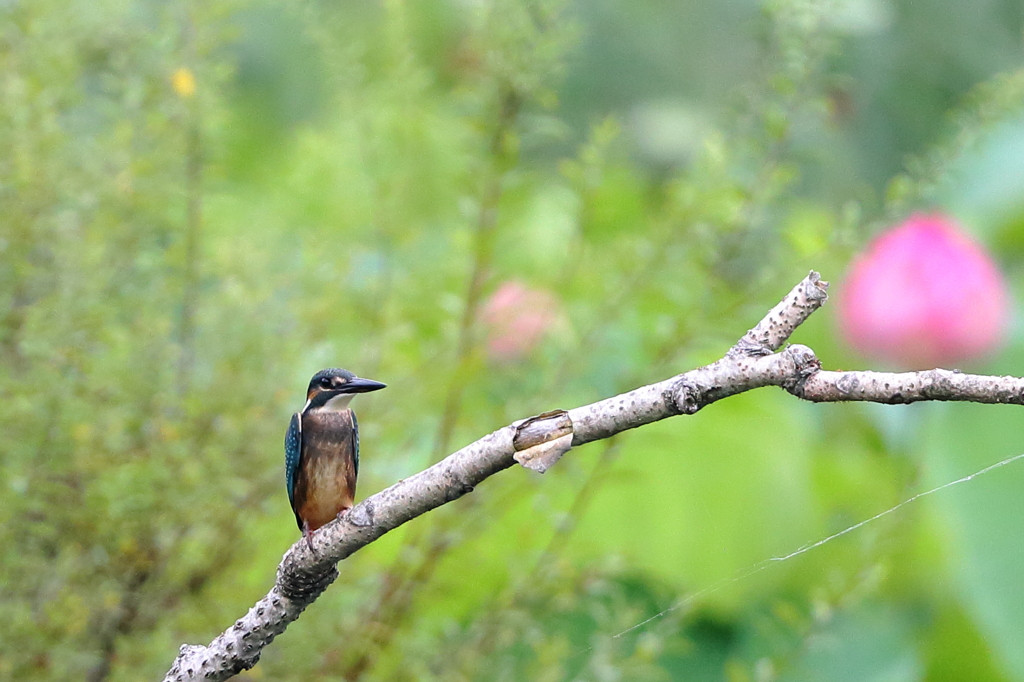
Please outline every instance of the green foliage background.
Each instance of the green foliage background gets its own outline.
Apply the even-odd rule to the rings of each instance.
[[[513,419],[595,400],[714,360],[813,266],[839,287],[845,264],[872,234],[915,209],[949,210],[993,250],[1019,297],[1024,257],[1024,11],[1016,1],[882,0],[723,2],[498,0],[269,3],[265,0],[52,2],[0,1],[0,679],[157,679],[184,642],[208,642],[271,586],[278,559],[298,535],[283,491],[282,434],[312,372],[336,364],[389,383],[389,390],[358,401],[364,454],[360,499]],[[515,469],[344,561],[339,581],[267,650],[246,679],[403,680],[1024,680],[1024,467],[1015,464],[908,506],[854,533],[784,562],[761,563],[870,517],[917,493],[1022,451],[1018,408],[961,405],[897,407],[801,404],[780,392],[759,391],[574,452],[544,477]],[[499,362],[487,354],[483,301],[510,279],[556,294],[563,316],[539,348],[516,362]],[[864,365],[837,341],[827,307],[797,333],[832,369]],[[1019,312],[1010,344],[981,371],[1024,374]]]

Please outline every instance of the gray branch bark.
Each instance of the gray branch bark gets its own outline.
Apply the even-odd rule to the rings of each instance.
[[[337,563],[405,522],[469,493],[485,479],[517,463],[542,472],[553,464],[569,449],[672,416],[694,413],[715,401],[759,387],[777,386],[802,399],[815,402],[866,401],[894,404],[931,400],[1024,404],[1024,378],[973,375],[942,369],[904,373],[823,371],[811,348],[794,344],[780,351],[795,329],[826,301],[827,284],[813,271],[719,360],[713,363],[618,396],[566,411],[556,410],[505,426],[470,444],[432,466],[372,496],[314,534],[312,553],[302,540],[291,547],[280,562],[274,587],[243,616],[207,646],[183,645],[164,681],[223,680],[256,665],[262,650],[337,578]]]

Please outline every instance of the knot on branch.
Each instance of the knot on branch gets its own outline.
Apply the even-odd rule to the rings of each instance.
[[[344,520],[359,529],[366,528],[374,524],[374,505],[372,499],[368,499],[349,510],[344,516]]]
[[[664,391],[663,398],[665,403],[674,414],[681,415],[692,415],[699,411],[704,404],[704,391],[695,383],[681,377]]]
[[[788,357],[793,364],[793,372],[790,377],[783,381],[782,386],[785,390],[798,397],[804,397],[806,381],[821,369],[821,364],[814,351],[805,345],[794,344],[783,350],[782,354]]]

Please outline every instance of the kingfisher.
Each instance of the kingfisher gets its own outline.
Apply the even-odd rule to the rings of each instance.
[[[307,400],[302,410],[293,414],[285,439],[285,459],[287,492],[298,525],[312,552],[312,533],[353,506],[359,463],[359,440],[357,419],[349,405],[356,394],[385,389],[384,383],[358,377],[346,369],[332,368],[319,371],[312,377],[307,390]]]

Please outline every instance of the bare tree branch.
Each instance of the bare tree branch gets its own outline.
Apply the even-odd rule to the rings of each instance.
[[[923,401],[965,401],[992,404],[1024,404],[1024,379],[1011,376],[1000,377],[966,374],[955,370],[934,369],[925,371],[902,373],[816,371],[791,392],[798,397],[815,402],[866,401],[893,404],[901,404]],[[810,349],[800,346],[809,354]]]
[[[279,565],[276,584],[266,596],[208,646],[183,645],[164,682],[225,679],[256,664],[262,650],[337,578],[337,563],[407,521],[465,495],[486,478],[518,463],[542,471],[556,462],[565,450],[675,415],[692,414],[717,400],[762,386],[777,386],[800,398],[814,402],[867,401],[893,404],[929,400],[955,400],[988,403],[1024,404],[1024,378],[970,375],[941,369],[907,373],[851,372],[823,371],[811,348],[796,344],[779,351],[795,329],[826,301],[827,283],[812,271],[720,360],[669,379],[573,410],[556,410],[508,425],[457,451],[436,464],[367,499],[313,535],[313,553],[301,541],[292,546]]]

